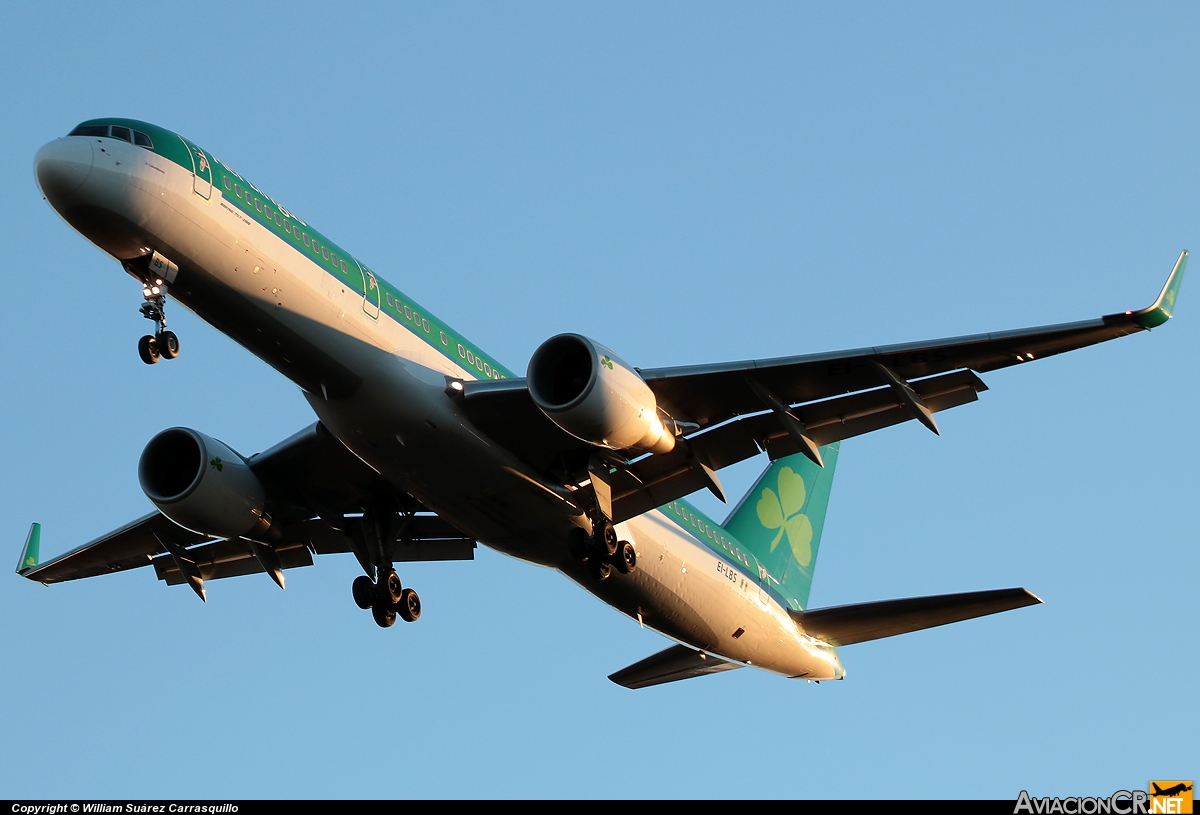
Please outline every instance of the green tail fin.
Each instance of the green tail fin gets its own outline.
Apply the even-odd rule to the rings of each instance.
[[[33,523],[28,533],[16,571],[21,574],[37,566],[40,554],[40,523]]]
[[[727,519],[724,526],[747,549],[779,584],[780,593],[798,608],[807,608],[816,557],[827,510],[840,442],[819,448],[826,467],[819,467],[802,454],[785,457],[771,463]]]

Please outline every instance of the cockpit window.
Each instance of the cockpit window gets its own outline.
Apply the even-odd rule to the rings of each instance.
[[[91,126],[81,125],[72,130],[68,135],[72,136],[101,137],[108,135],[108,126]]]
[[[111,129],[111,137],[123,140],[147,148],[153,148],[153,142],[149,136],[141,132],[127,127],[113,125]],[[110,126],[90,125],[80,125],[70,132],[68,136],[101,137],[110,136]]]

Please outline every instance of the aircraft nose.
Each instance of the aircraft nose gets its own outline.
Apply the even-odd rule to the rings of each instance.
[[[82,137],[64,137],[50,142],[42,147],[35,156],[35,175],[40,188],[49,202],[53,204],[81,188],[91,172],[93,161],[93,148],[89,139]]]

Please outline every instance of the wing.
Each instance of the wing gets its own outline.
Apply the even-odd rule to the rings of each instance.
[[[789,405],[810,402],[890,383],[880,365],[905,382],[965,368],[982,373],[1066,352],[1160,326],[1171,317],[1189,254],[1185,250],[1179,257],[1156,302],[1148,308],[1103,316],[1092,320],[938,340],[802,356],[709,365],[641,370],[642,376],[673,417],[706,427],[768,407],[752,383],[757,383]]]
[[[47,584],[117,572],[149,565],[155,555],[166,554],[165,541],[184,547],[200,542],[209,541],[209,537],[181,528],[156,511],[83,545],[46,563],[22,569],[17,572],[30,579]]]
[[[976,374],[1024,363],[1161,326],[1171,317],[1188,258],[1186,250],[1180,255],[1155,303],[1144,309],[1107,315],[1093,320],[923,342],[790,357],[695,366],[638,370],[663,410],[687,430],[673,452],[614,463],[608,475],[612,521],[619,522],[705,487],[722,496],[714,471],[766,451],[772,460],[802,451],[819,462],[818,447],[915,418],[937,433],[933,413],[975,401],[987,387]],[[559,429],[533,404],[524,379],[465,383],[460,397],[471,423],[553,481],[573,487],[587,480],[596,449]],[[590,488],[575,490],[575,501],[595,501]]]
[[[270,546],[243,539],[217,539],[180,527],[160,513],[152,513],[43,564],[37,563],[41,527],[34,523],[17,572],[24,577],[48,584],[152,565],[158,577],[169,585],[190,584],[203,597],[203,581],[260,572],[270,572],[282,586],[282,570],[312,565],[312,555],[351,552],[362,555],[360,519],[346,514],[359,512],[382,497],[403,508],[406,520],[395,528],[390,545],[393,561],[472,559],[476,542],[407,496],[398,494],[391,484],[347,449],[317,422],[266,451],[250,457],[247,461],[266,489],[268,514],[283,528],[281,538]]]

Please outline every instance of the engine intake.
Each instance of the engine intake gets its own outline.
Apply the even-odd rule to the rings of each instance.
[[[262,484],[239,454],[220,441],[192,429],[178,427],[161,431],[146,446],[139,461],[138,472],[139,482],[146,496],[168,518],[183,527],[205,535],[225,538],[246,537],[258,540],[266,540],[271,524],[265,510],[265,491]]]
[[[671,452],[676,440],[659,415],[654,394],[638,373],[604,346],[578,334],[563,334],[548,339],[533,354],[527,372],[528,389],[535,404],[559,427],[573,436],[596,446],[617,450],[632,449],[657,453]]]

